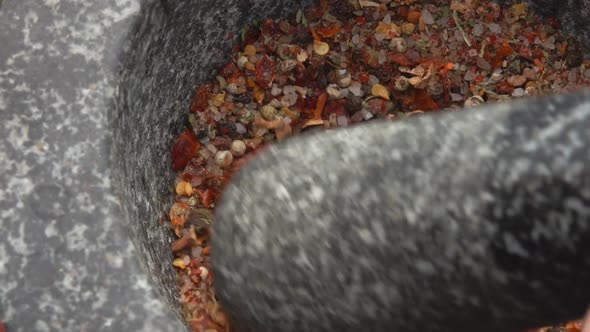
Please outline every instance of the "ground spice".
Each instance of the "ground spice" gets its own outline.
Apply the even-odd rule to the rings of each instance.
[[[197,87],[190,108],[188,129],[180,135],[171,148],[173,170],[178,171],[175,202],[169,213],[170,226],[178,238],[172,245],[181,303],[185,316],[195,331],[231,331],[230,324],[215,296],[210,270],[209,226],[219,194],[234,172],[268,144],[300,133],[312,127],[327,129],[342,127],[375,119],[393,121],[441,109],[452,110],[527,96],[567,92],[589,86],[590,66],[581,57],[576,41],[558,32],[558,20],[539,18],[528,11],[525,2],[502,7],[493,2],[470,0],[432,0],[420,3],[410,0],[320,0],[318,5],[298,12],[292,19],[267,19],[244,28],[241,33],[242,43],[235,47],[231,59],[212,80]],[[580,331],[578,322],[535,331]]]

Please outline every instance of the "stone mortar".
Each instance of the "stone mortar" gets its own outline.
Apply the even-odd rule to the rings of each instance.
[[[119,86],[111,118],[114,133],[112,164],[115,182],[131,227],[131,235],[149,272],[170,305],[180,317],[180,311],[174,273],[170,263],[172,258],[170,247],[173,237],[166,223],[165,215],[171,201],[172,183],[174,175],[170,168],[169,146],[184,127],[191,97],[197,85],[209,78],[224,62],[242,27],[251,20],[290,14],[303,6],[308,1],[280,0],[192,0],[147,0],[143,3],[141,15],[131,34],[124,54]],[[583,14],[590,8],[587,0],[567,0],[566,2],[556,1],[537,1],[534,6],[562,19],[568,29],[588,45],[588,15]],[[233,32],[235,37],[231,39],[226,38],[229,32]],[[371,129],[362,126],[356,132]],[[330,163],[330,159],[324,159],[324,163]],[[413,320],[411,314],[406,320]]]

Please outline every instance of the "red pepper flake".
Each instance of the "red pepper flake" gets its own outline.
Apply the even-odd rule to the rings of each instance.
[[[229,40],[233,39],[234,35],[234,33],[232,32],[228,32],[227,37],[225,37]]]
[[[361,73],[359,77],[360,82],[364,84],[368,82],[369,80],[369,75],[366,73]]]
[[[514,89],[514,87],[507,82],[503,81],[498,83],[497,83],[495,87],[495,91],[499,94],[511,94]]]
[[[316,33],[325,38],[330,38],[334,36],[340,32],[341,28],[339,24],[335,23],[327,27],[321,27],[317,28]]]
[[[405,6],[399,6],[398,9],[398,15],[402,18],[407,20],[407,19],[409,12],[409,7],[404,5]]]
[[[260,86],[266,88],[270,88],[275,78],[275,69],[276,65],[274,61],[269,56],[265,54],[256,64],[255,80]]]
[[[224,77],[228,77],[232,75],[238,71],[238,69],[234,62],[235,61],[229,61],[229,62],[225,64],[222,68],[220,72],[220,75]]]
[[[454,69],[454,64],[449,62],[443,65],[442,69],[439,70],[439,74],[442,75],[446,75],[447,72]]]
[[[533,61],[536,66],[538,67],[540,72],[543,73],[544,71],[544,66],[541,60],[537,59],[534,59]]]
[[[427,92],[425,89],[417,89],[413,91],[413,110],[420,110],[424,111],[433,110],[439,109],[439,106]]]
[[[421,12],[416,10],[415,10],[408,12],[407,18],[408,22],[416,24],[419,22],[421,16]]]
[[[197,191],[197,192],[204,207],[210,208],[212,203],[214,203],[215,199],[215,192],[211,189],[207,189],[204,191]]]
[[[202,112],[208,107],[208,95],[212,90],[212,84],[204,84],[199,86],[194,94],[191,106],[191,112],[195,113]]]
[[[406,66],[410,66],[414,64],[416,64],[408,58],[407,54],[403,53],[396,53],[390,55],[389,58],[390,61],[396,64]]]
[[[501,46],[497,49],[496,54],[492,62],[492,66],[495,68],[499,68],[502,64],[503,61],[506,57],[514,52],[512,48],[510,46],[508,42],[509,41],[504,41]]]
[[[186,130],[179,136],[173,144],[171,150],[172,163],[172,167],[174,171],[178,171],[184,168],[188,163],[198,152],[201,146],[194,134],[190,131]]]

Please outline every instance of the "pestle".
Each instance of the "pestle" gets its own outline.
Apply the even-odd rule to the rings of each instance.
[[[268,148],[235,176],[216,210],[212,248],[217,294],[231,316],[237,331],[516,331],[581,317],[590,301],[590,92],[585,92],[449,112],[443,111],[390,123],[378,122],[298,137]]]

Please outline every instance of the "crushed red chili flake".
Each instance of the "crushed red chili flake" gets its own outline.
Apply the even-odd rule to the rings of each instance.
[[[186,130],[178,137],[172,146],[171,150],[172,162],[172,166],[173,170],[178,171],[184,168],[194,156],[196,156],[198,152],[201,145],[192,131]]]
[[[291,19],[265,19],[260,24],[245,27],[238,36],[242,42],[235,46],[231,58],[211,80],[197,87],[190,106],[189,119],[190,127],[177,138],[171,149],[173,170],[178,171],[175,187],[176,199],[168,214],[171,227],[178,238],[171,247],[175,258],[171,264],[177,269],[179,292],[184,314],[194,331],[231,331],[230,322],[217,301],[212,283],[209,255],[209,227],[219,194],[235,172],[269,144],[298,134],[312,127],[331,129],[377,119],[392,121],[441,109],[451,110],[523,97],[572,91],[590,85],[590,63],[584,61],[576,40],[558,32],[559,22],[553,19],[544,20],[530,12],[524,2],[502,6],[490,1],[461,0],[417,2],[413,0],[322,0],[305,10],[299,10]],[[581,331],[578,322],[531,331]]]

